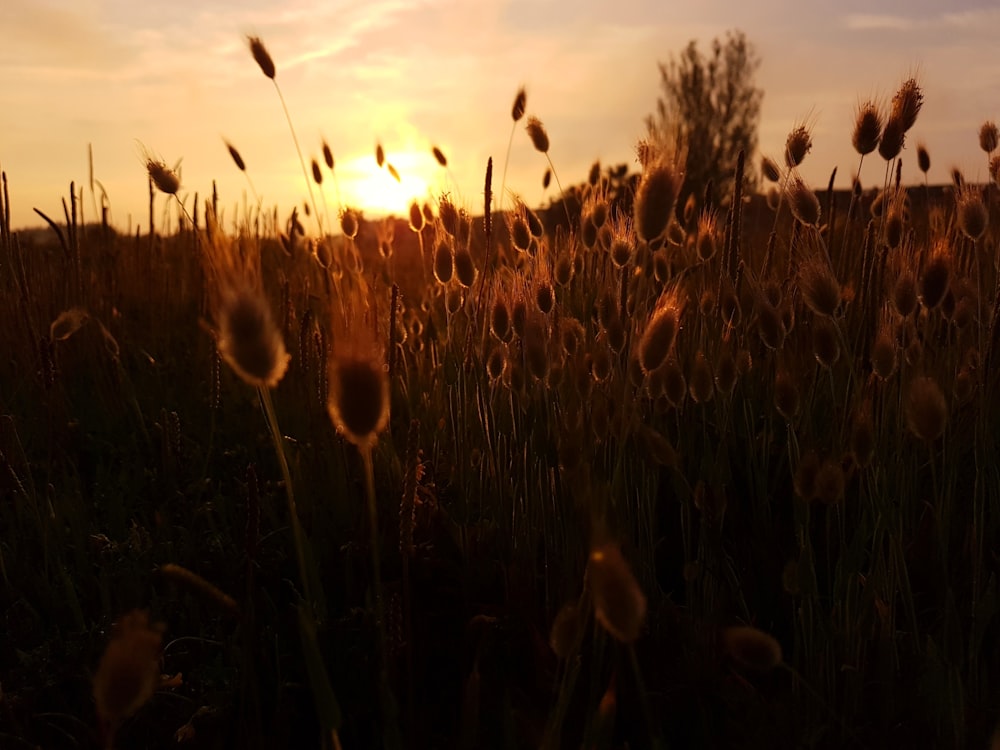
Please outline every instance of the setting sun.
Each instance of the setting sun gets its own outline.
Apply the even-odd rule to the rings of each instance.
[[[372,155],[356,156],[337,166],[339,186],[344,205],[360,210],[367,216],[405,215],[410,203],[415,200],[423,202],[441,191],[446,183],[440,178],[445,175],[442,169],[435,161],[429,147],[426,154],[414,151],[398,153],[387,153],[384,165],[380,168]],[[398,182],[390,171],[389,166],[395,169],[399,176]],[[327,201],[335,199],[328,193]]]

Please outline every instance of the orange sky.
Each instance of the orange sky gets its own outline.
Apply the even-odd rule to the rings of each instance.
[[[760,136],[761,152],[780,156],[787,131],[802,120],[812,123],[815,146],[801,171],[819,189],[835,165],[843,188],[858,164],[849,142],[854,108],[862,96],[890,97],[902,79],[917,70],[927,99],[904,154],[904,180],[917,181],[914,142],[926,141],[932,157],[931,181],[947,181],[951,166],[961,167],[969,180],[986,180],[986,157],[978,149],[977,130],[985,119],[1000,119],[1000,60],[995,53],[1000,14],[994,1],[961,0],[942,12],[938,1],[847,0],[803,10],[804,2],[708,0],[699,4],[642,0],[556,2],[552,0],[375,0],[371,2],[188,0],[145,5],[124,0],[5,0],[0,6],[0,163],[9,178],[14,227],[40,224],[34,206],[57,219],[71,179],[87,187],[83,206],[91,212],[86,146],[93,144],[96,176],[110,197],[113,222],[121,228],[146,223],[146,184],[139,143],[173,164],[181,159],[182,196],[209,195],[213,178],[230,215],[249,188],[226,152],[223,137],[238,147],[266,207],[277,205],[282,215],[306,198],[306,187],[278,98],[247,52],[246,34],[260,35],[269,49],[306,158],[319,158],[322,137],[333,147],[342,197],[372,213],[384,208],[403,213],[409,200],[448,191],[471,209],[478,211],[487,157],[495,160],[496,190],[510,131],[510,104],[519,84],[528,89],[528,112],[543,120],[552,142],[550,154],[565,185],[583,180],[592,161],[634,164],[634,146],[658,94],[658,64],[694,38],[706,43],[732,27],[744,30],[764,61],[757,79],[765,91]],[[540,183],[546,165],[520,127],[515,136],[506,185],[534,204],[546,198]],[[374,164],[377,141],[404,178],[401,187]],[[881,181],[884,165],[870,157],[861,178],[868,186]],[[439,168],[429,151],[436,144],[448,154],[450,173]],[[327,180],[324,193],[332,213],[337,208],[333,186]]]

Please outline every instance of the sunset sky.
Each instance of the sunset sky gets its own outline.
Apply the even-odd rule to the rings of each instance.
[[[955,165],[971,180],[987,179],[986,156],[978,149],[978,128],[985,119],[1000,119],[1000,11],[995,0],[955,0],[946,11],[939,0],[842,0],[838,3],[712,0],[696,4],[656,0],[416,0],[372,0],[366,3],[325,0],[177,0],[153,3],[128,0],[2,0],[0,11],[0,164],[8,176],[14,228],[40,224],[33,207],[59,218],[70,181],[88,185],[87,145],[93,146],[95,175],[110,195],[113,222],[121,228],[147,222],[146,181],[140,143],[171,165],[181,159],[182,195],[210,194],[212,179],[230,212],[250,188],[225,149],[224,137],[239,149],[265,206],[277,205],[283,215],[306,196],[305,184],[277,94],[247,52],[246,35],[260,35],[270,52],[307,161],[320,155],[321,137],[332,146],[343,199],[372,213],[388,209],[403,214],[410,200],[448,191],[478,213],[486,161],[493,156],[497,190],[511,126],[510,105],[519,84],[528,90],[528,112],[541,118],[552,140],[550,153],[564,185],[582,181],[595,158],[605,164],[634,163],[634,146],[659,95],[658,61],[665,61],[693,38],[704,44],[732,27],[744,30],[763,58],[757,81],[765,91],[760,134],[761,152],[779,157],[788,131],[803,120],[813,126],[814,148],[801,170],[814,187],[824,187],[834,165],[845,188],[858,163],[849,141],[855,106],[866,96],[890,97],[901,81],[916,71],[926,100],[905,152],[904,179],[916,182],[915,143],[925,141],[932,159],[931,181],[944,182]],[[518,127],[506,184],[534,205],[547,198],[540,185],[546,162]],[[400,187],[374,161],[377,141],[404,178]],[[867,186],[881,180],[885,163],[870,157],[861,176]],[[449,156],[450,175],[438,167],[429,150],[436,144]],[[335,194],[327,178],[325,198],[335,211]],[[88,186],[84,207],[92,212]]]

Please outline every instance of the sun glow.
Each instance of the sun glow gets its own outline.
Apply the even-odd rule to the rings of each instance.
[[[425,155],[414,151],[388,155],[383,167],[378,167],[373,156],[361,156],[350,159],[344,164],[339,177],[342,199],[345,205],[358,209],[371,216],[390,215],[405,216],[411,201],[416,200],[423,202],[435,192],[433,173],[441,170],[429,152]],[[395,169],[399,177],[398,182],[389,169],[390,165]]]

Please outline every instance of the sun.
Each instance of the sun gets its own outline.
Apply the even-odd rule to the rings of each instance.
[[[387,159],[383,167],[379,167],[371,155],[349,158],[342,169],[340,187],[345,205],[358,209],[370,216],[405,215],[414,200],[423,201],[432,193],[432,167],[437,167],[430,156],[415,152],[393,153],[391,160]],[[395,178],[389,168],[390,164],[396,171],[400,179]]]

